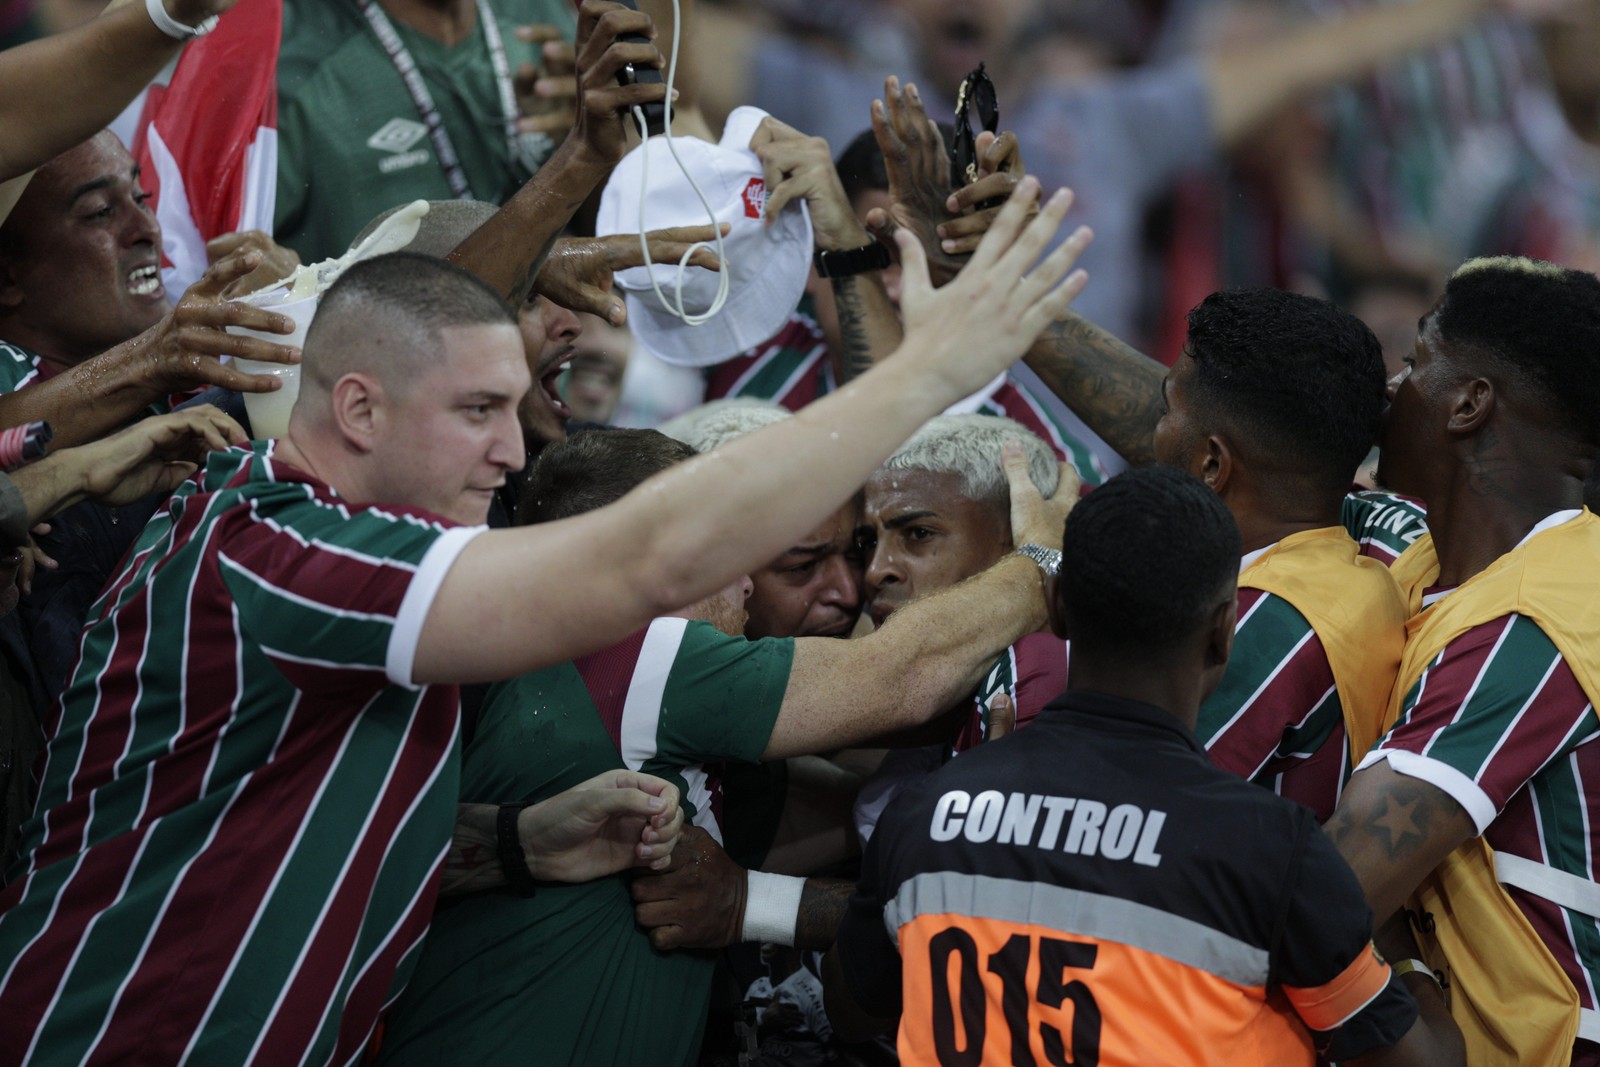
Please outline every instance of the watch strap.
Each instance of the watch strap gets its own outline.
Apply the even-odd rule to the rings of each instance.
[[[888,248],[876,239],[867,245],[847,250],[818,250],[814,253],[813,262],[820,277],[827,278],[846,277],[884,269],[891,265],[892,258]]]
[[[529,869],[516,824],[521,813],[529,804],[509,804],[498,807],[496,822],[496,846],[501,869],[508,885],[514,892],[526,897],[533,896],[537,888],[537,883]]]
[[[1032,543],[1028,543],[1017,547],[1016,552],[1033,560],[1045,574],[1054,576],[1059,572],[1062,560],[1062,553],[1058,550]]]

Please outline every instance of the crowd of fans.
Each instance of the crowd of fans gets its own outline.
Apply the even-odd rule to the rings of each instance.
[[[1600,80],[1600,8],[1589,0],[761,0],[112,0],[0,0],[0,786],[0,1063],[105,1063],[1582,1065],[1600,1067],[1600,519]],[[249,93],[194,94],[247,64],[267,73],[269,135],[222,176],[150,130],[157,114],[229,115]],[[213,194],[267,209],[271,228],[212,232],[194,205]],[[658,110],[675,136],[642,138]],[[293,400],[282,426],[262,400]]]

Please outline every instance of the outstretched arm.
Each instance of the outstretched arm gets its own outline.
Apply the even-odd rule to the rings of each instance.
[[[510,531],[488,531],[471,540],[451,567],[428,611],[415,655],[413,681],[492,681],[572,658],[618,639],[655,617],[698,600],[769,560],[847,499],[888,454],[926,419],[977,388],[1011,363],[1080,290],[1086,278],[1071,269],[1088,236],[1079,233],[1039,260],[1061,221],[1069,198],[1059,192],[1030,224],[1023,223],[1040,190],[1032,178],[1025,180],[958,279],[934,293],[918,247],[903,239],[907,333],[899,353],[865,376],[790,418],[665,471],[614,504],[573,519]],[[579,615],[556,607],[584,603]]]
[[[82,26],[0,52],[0,181],[32,170],[103,129],[144,89],[181,47],[181,42],[158,29],[140,0],[122,0]],[[235,0],[165,0],[167,12],[180,24],[195,25],[232,7]]]

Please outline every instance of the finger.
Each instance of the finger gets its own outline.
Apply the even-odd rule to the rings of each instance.
[[[680,879],[675,870],[665,872],[642,875],[631,880],[630,893],[636,905],[652,905],[664,901],[677,899],[679,895],[678,884]],[[636,916],[645,911],[658,916],[663,909],[658,907],[643,909],[636,907]],[[657,921],[646,925],[660,925]]]
[[[262,261],[261,254],[252,248],[232,253],[211,264],[205,274],[186,291],[185,298],[192,295],[204,300],[214,300],[228,284],[249,274],[260,266]]]
[[[1013,175],[1005,173],[988,175],[961,188],[951,195],[945,206],[953,213],[958,213],[990,199],[1009,197],[1020,179]]]
[[[207,263],[214,263],[238,249],[246,240],[246,234],[237,231],[219,235],[206,242]]]
[[[1068,461],[1062,461],[1059,465],[1057,488],[1050,498],[1051,502],[1066,503],[1068,512],[1081,497],[1082,489],[1081,477],[1076,467]]]
[[[872,235],[877,239],[887,244],[893,249],[894,245],[894,234],[897,228],[886,210],[882,208],[871,208],[864,220],[864,224]]]
[[[578,93],[578,85],[576,75],[553,76],[548,74],[537,79],[534,84],[534,93],[543,98],[551,98],[576,97]]]
[[[1022,172],[1020,168],[1021,160],[1020,145],[1014,131],[1006,130],[996,136],[986,133],[980,135],[977,142],[980,147],[980,166],[989,173],[1009,173],[1014,177],[1020,177]],[[987,146],[982,145],[985,135],[992,138]]]
[[[1015,729],[1015,707],[1012,697],[1000,692],[991,699],[989,706],[988,728],[986,739],[990,741],[997,740],[1010,734]]]
[[[930,296],[932,289],[926,257],[919,240],[905,229],[896,229],[892,236],[899,250],[902,269],[902,303],[913,304]]]
[[[526,133],[563,134],[571,130],[576,120],[576,109],[567,108],[559,111],[519,118],[517,123],[519,132]]]
[[[682,927],[674,924],[649,928],[648,935],[653,947],[660,951],[667,951],[678,948],[684,941],[685,937]]]
[[[163,465],[158,474],[155,487],[152,491],[157,491],[171,493],[191,477],[199,468],[198,464],[185,461],[170,461]]]
[[[627,8],[613,7],[600,16],[587,40],[580,35],[576,61],[577,67],[588,74],[600,70],[603,65],[611,63],[611,70],[604,76],[612,78],[619,67],[632,60],[616,60],[616,56],[607,54],[619,51],[630,51],[638,57],[637,61],[655,66],[660,65],[660,55],[653,45],[617,41],[618,36],[640,34],[653,41],[656,36],[655,26],[647,14]],[[654,53],[655,61],[649,61],[646,53]]]
[[[1042,205],[1038,214],[1030,219],[1024,209],[1020,231],[996,264],[996,268],[1004,279],[1026,279],[1040,257],[1053,238],[1073,201],[1071,189],[1062,188],[1055,191]],[[997,218],[996,226],[1013,206],[1015,200],[1009,200]],[[1041,274],[1037,280],[1045,284],[1054,284],[1055,279]]]
[[[1021,180],[999,213],[973,256],[968,268],[981,271],[994,267],[1015,242],[1029,213],[1037,202],[1040,190],[1039,180],[1030,175]]]
[[[1092,239],[1092,232],[1086,227],[1080,226],[1059,245],[1023,279],[1018,288],[1018,294],[1025,300],[1031,301],[1039,299],[1045,292],[1054,288],[1069,272]]]
[[[529,43],[542,44],[548,42],[565,42],[565,36],[560,27],[546,23],[519,25],[514,32],[518,40]]]
[[[240,327],[260,332],[284,334],[294,333],[295,322],[287,316],[259,308],[243,302],[230,301],[225,303],[213,302],[193,302],[181,303],[172,314],[181,334],[184,329],[209,328],[219,331],[226,327]]]
[[[799,178],[790,178],[775,184],[768,182],[768,191],[764,209],[764,224],[770,226],[776,221],[784,207],[792,201],[798,199],[804,199],[809,185]]]

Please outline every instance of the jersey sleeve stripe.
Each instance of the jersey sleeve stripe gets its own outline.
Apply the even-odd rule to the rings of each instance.
[[[386,657],[386,674],[391,683],[408,688],[418,688],[413,677],[416,652],[427,615],[448,571],[469,542],[483,532],[484,527],[459,527],[446,530],[426,552],[406,590],[390,634]]]
[[[1427,782],[1449,795],[1460,804],[1473,820],[1478,834],[1482,834],[1498,814],[1492,799],[1476,782],[1455,768],[1443,762],[1405,750],[1380,748],[1369,751],[1357,767],[1356,773],[1386,760],[1395,772]]]
[[[1137,948],[1245,987],[1263,987],[1268,979],[1268,951],[1201,923],[1131,900],[1061,886],[949,871],[923,872],[905,881],[884,909],[885,925],[892,940],[898,945],[900,929],[922,915],[958,915],[1009,923],[1042,926],[1070,934],[1109,941]]]
[[[1458,722],[1472,702],[1491,666],[1494,662],[1497,654],[1511,632],[1517,617],[1513,615],[1507,617],[1505,625],[1497,636],[1492,647],[1482,663],[1471,685],[1460,702],[1455,713],[1450,720],[1451,723]],[[1443,732],[1443,727],[1420,751],[1425,757]]]
[[[1329,982],[1317,987],[1284,987],[1285,993],[1297,1013],[1310,1029],[1324,1032],[1336,1029],[1357,1015],[1383,991],[1391,976],[1391,968],[1369,946],[1339,975]]]
[[[652,623],[641,647],[624,703],[621,736],[621,753],[625,763],[631,769],[637,771],[656,756],[662,702],[673,666],[687,630],[688,620],[680,618],[659,618]]]

